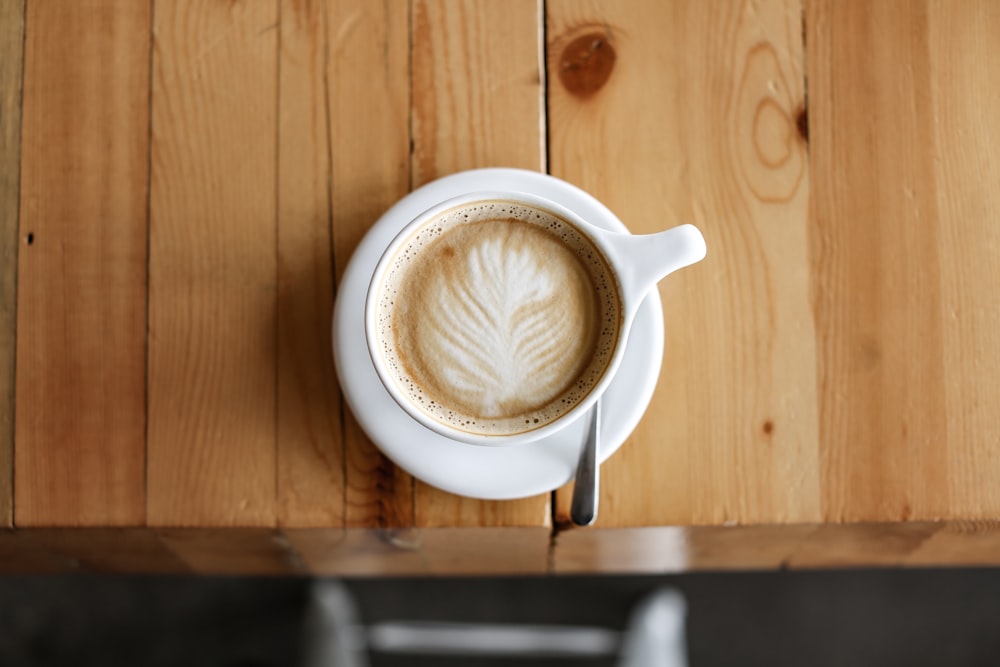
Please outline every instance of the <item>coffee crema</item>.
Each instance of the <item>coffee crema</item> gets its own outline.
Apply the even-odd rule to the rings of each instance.
[[[378,292],[376,308],[378,348],[393,380],[409,401],[430,417],[457,430],[484,435],[515,435],[545,426],[572,409],[600,382],[615,351],[622,320],[619,290],[614,275],[599,249],[581,232],[554,213],[511,201],[488,201],[462,205],[443,213],[414,231],[391,259]]]

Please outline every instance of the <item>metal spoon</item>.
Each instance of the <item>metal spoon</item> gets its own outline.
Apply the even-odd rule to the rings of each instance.
[[[596,519],[598,511],[599,479],[599,465],[597,459],[601,421],[601,400],[599,400],[591,410],[589,427],[579,460],[575,478],[575,484],[571,502],[570,515],[574,524],[581,526],[591,525]]]

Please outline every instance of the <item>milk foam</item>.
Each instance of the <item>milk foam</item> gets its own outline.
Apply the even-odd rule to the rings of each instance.
[[[415,231],[395,256],[382,284],[377,309],[379,346],[398,388],[427,415],[452,427],[473,433],[503,435],[530,431],[555,420],[582,400],[601,378],[616,346],[621,317],[617,286],[603,256],[581,233],[556,215],[517,203],[498,201],[463,206],[446,213]]]

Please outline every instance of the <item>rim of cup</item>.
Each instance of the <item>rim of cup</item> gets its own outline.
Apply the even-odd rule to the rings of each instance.
[[[453,440],[474,445],[505,446],[528,443],[545,438],[567,427],[588,411],[608,387],[620,364],[626,345],[632,318],[628,316],[626,295],[618,275],[619,268],[614,255],[600,235],[601,231],[564,206],[538,195],[514,191],[477,191],[463,194],[436,204],[418,215],[401,229],[384,250],[374,270],[366,293],[364,323],[367,348],[379,380],[396,403],[417,422],[437,433]],[[579,231],[600,251],[614,281],[619,307],[619,331],[614,350],[600,378],[574,406],[552,421],[526,431],[510,434],[483,434],[464,431],[438,421],[409,400],[397,385],[378,348],[379,338],[376,324],[378,299],[386,273],[398,252],[415,233],[429,223],[451,210],[486,201],[507,201],[547,212],[563,220]]]

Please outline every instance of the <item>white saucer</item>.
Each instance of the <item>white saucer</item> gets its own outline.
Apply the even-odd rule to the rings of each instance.
[[[507,447],[490,447],[462,444],[437,434],[417,423],[394,402],[382,385],[371,362],[365,339],[364,306],[371,275],[383,251],[404,225],[435,204],[458,195],[479,190],[530,192],[566,206],[597,226],[613,230],[628,231],[618,218],[592,196],[561,180],[535,172],[512,169],[483,169],[458,173],[427,184],[402,199],[378,220],[360,243],[348,265],[338,291],[333,320],[333,347],[338,375],[347,403],[366,434],[389,459],[418,479],[452,493],[474,498],[500,500],[527,497],[555,490],[573,477],[584,433],[585,419],[580,419],[550,437],[527,444]],[[662,305],[657,290],[652,290],[640,307],[629,336],[625,357],[602,400],[603,420],[599,458],[603,462],[617,450],[636,427],[652,396],[662,363],[663,343]]]

